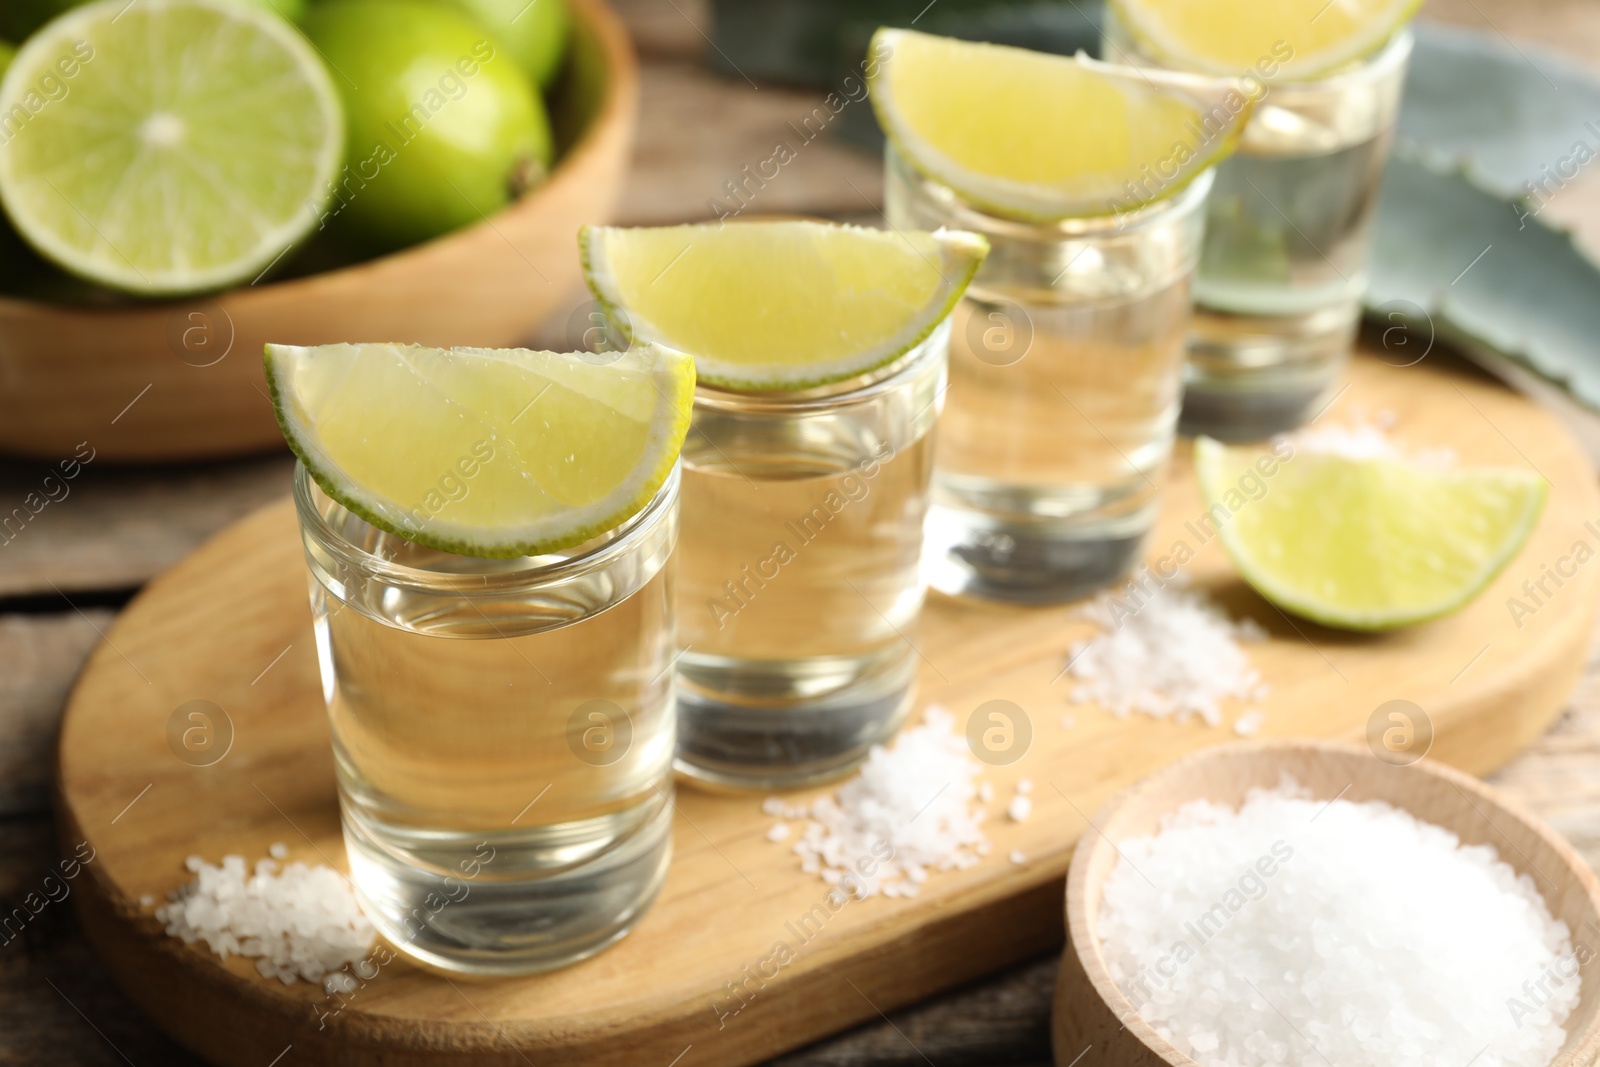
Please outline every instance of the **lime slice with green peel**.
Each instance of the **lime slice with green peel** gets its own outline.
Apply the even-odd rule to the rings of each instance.
[[[297,31],[266,7],[225,0],[106,0],[71,11],[43,28],[20,49],[0,87],[0,199],[18,231],[46,258],[91,281],[136,294],[169,295],[214,289],[256,278],[317,225],[343,156],[343,123],[337,94],[320,58]]]
[[[1175,194],[1234,149],[1254,102],[1237,82],[1164,71],[1138,71],[1079,57],[1051,55],[1010,47],[961,41],[905,30],[879,29],[869,54],[880,58],[869,76],[874,107],[887,137],[914,167],[991,213],[1034,221],[1117,214]]]
[[[805,221],[749,221],[726,225],[693,225],[653,228],[584,227],[579,237],[584,273],[596,298],[629,341],[657,342],[694,355],[700,380],[720,387],[754,391],[803,389],[853,378],[891,363],[928,337],[959,301],[989,248],[984,237],[957,231],[889,231]]]
[[[1204,436],[1195,443],[1195,468],[1202,494],[1225,547],[1241,574],[1257,591],[1279,607],[1328,626],[1359,631],[1388,630],[1449,614],[1475,597],[1518,552],[1534,528],[1546,496],[1546,482],[1529,472],[1511,469],[1437,470],[1390,458],[1360,459],[1301,451],[1284,461],[1280,455],[1227,447]]]
[[[1144,47],[1162,61],[1184,69],[1219,75],[1251,74],[1266,79],[1300,80],[1320,77],[1380,50],[1416,12],[1422,0],[1205,0],[1110,0],[1116,16]]]
[[[646,506],[671,472],[688,429],[695,381],[692,358],[657,346],[642,346],[600,362],[587,353],[458,348],[443,349],[387,344],[341,344],[316,347],[266,346],[266,371],[274,410],[287,441],[318,485],[334,499],[379,528],[419,544],[459,554],[495,558],[538,555],[578,545],[625,522]]]

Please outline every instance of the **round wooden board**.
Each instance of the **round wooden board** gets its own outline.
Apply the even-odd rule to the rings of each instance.
[[[1234,738],[1229,728],[1115,717],[1091,706],[1070,706],[1061,674],[1066,647],[1089,630],[1070,608],[1023,608],[932,599],[920,629],[920,703],[948,706],[962,723],[980,703],[1000,697],[1022,707],[1032,723],[1032,745],[1017,763],[984,771],[995,790],[989,859],[972,869],[933,876],[918,899],[850,902],[804,940],[795,923],[823,902],[827,886],[802,872],[786,846],[767,843],[759,799],[680,790],[672,868],[660,901],[628,939],[598,957],[552,975],[486,983],[447,980],[397,962],[344,998],[259,978],[249,960],[226,961],[164,936],[142,896],[160,900],[188,879],[183,858],[238,853],[253,861],[282,840],[296,859],[343,865],[335,786],[293,510],[287,499],[240,521],[155,582],[128,607],[89,662],[65,712],[60,751],[60,820],[69,851],[85,838],[96,851],[73,895],[86,931],[123,990],[177,1039],[220,1065],[379,1064],[699,1065],[752,1063],[1060,943],[1062,879],[1087,816],[1117,789],[1190,750]],[[1465,463],[1535,467],[1553,486],[1532,540],[1485,595],[1451,618],[1385,637],[1344,635],[1283,617],[1236,579],[1218,545],[1196,536],[1202,513],[1182,447],[1150,558],[1161,558],[1181,540],[1197,553],[1186,573],[1236,614],[1257,618],[1272,636],[1250,654],[1272,687],[1261,735],[1360,739],[1376,705],[1400,697],[1423,707],[1437,731],[1432,754],[1474,773],[1495,768],[1547,727],[1569,693],[1589,645],[1600,595],[1600,565],[1582,566],[1515,618],[1507,601],[1582,543],[1600,549],[1600,497],[1589,461],[1551,415],[1493,382],[1439,359],[1400,370],[1363,357],[1324,420],[1337,423],[1393,412],[1395,436],[1412,446],[1447,446]],[[227,755],[210,767],[189,766],[168,745],[168,721],[180,705],[201,698],[223,708],[234,732]],[[1036,781],[1034,816],[1017,825],[998,813],[1021,777]],[[781,940],[795,957],[768,979],[753,976]]]

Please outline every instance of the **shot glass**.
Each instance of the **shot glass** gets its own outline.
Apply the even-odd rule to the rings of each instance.
[[[1406,29],[1375,55],[1321,79],[1305,81],[1263,79],[1264,89],[1235,153],[1219,165],[1208,207],[1204,244],[1195,286],[1195,304],[1181,420],[1181,431],[1232,440],[1257,439],[1292,430],[1314,417],[1333,395],[1349,357],[1359,323],[1371,229],[1384,167],[1391,144],[1413,37]],[[1150,63],[1126,29],[1109,15],[1106,23],[1107,55],[1125,62]]]
[[[574,549],[544,556],[493,561],[432,550],[377,530],[326,496],[301,467],[295,472],[295,496],[308,566],[315,639],[330,722],[350,875],[363,909],[385,939],[416,962],[440,970],[481,975],[510,975],[551,969],[594,953],[626,934],[653,901],[669,863],[674,731],[671,661],[675,650],[673,585],[679,475],[675,472],[643,510],[619,527]]]
[[[945,379],[950,324],[947,318],[925,341],[887,368],[850,381],[805,392],[752,393],[697,386],[692,425],[683,452],[683,537],[678,608],[681,653],[678,665],[679,770],[702,782],[739,788],[788,789],[844,775],[899,727],[911,705],[918,656],[911,640],[926,591],[918,567],[932,464],[933,435]]]
[[[1181,371],[1210,172],[1203,174],[1174,196],[1135,210],[1045,224],[995,218],[965,200],[955,190],[916,171],[891,144],[886,151],[886,213],[893,227],[958,228],[984,234],[992,247],[954,316],[950,361],[950,388],[940,426],[925,556],[929,584],[944,593],[1025,602],[1072,600],[1118,579],[1130,569],[1156,516],[1179,409]]]

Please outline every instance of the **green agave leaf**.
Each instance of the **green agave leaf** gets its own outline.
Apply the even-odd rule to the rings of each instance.
[[[1575,154],[1600,157],[1600,82],[1577,63],[1533,45],[1511,43],[1497,35],[1421,22],[1415,26],[1416,46],[1410,63],[1397,131],[1400,138],[1413,144],[1432,162],[1465,165],[1482,185],[1506,195],[1530,195],[1572,179]]]
[[[1399,141],[1385,173],[1375,222],[1366,308],[1385,329],[1386,346],[1396,353],[1388,329],[1402,324],[1406,358],[1417,358],[1435,339],[1451,343],[1492,372],[1529,391],[1540,392],[1528,372],[1558,388],[1592,411],[1600,406],[1600,270],[1566,232],[1540,220],[1539,206],[1600,154],[1600,82],[1578,65],[1544,50],[1478,32],[1420,23],[1398,127]]]
[[[1511,359],[1564,388],[1588,408],[1600,411],[1600,270],[1573,242],[1570,235],[1529,216],[1524,205],[1482,187],[1466,169],[1445,170],[1404,148],[1399,148],[1387,166],[1374,233],[1367,301],[1368,315],[1387,325],[1404,324],[1416,354],[1434,337],[1455,344],[1496,372],[1498,359]]]

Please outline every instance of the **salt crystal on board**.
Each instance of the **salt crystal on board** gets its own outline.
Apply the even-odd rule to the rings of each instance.
[[[928,872],[971,868],[989,848],[981,827],[982,811],[974,807],[980,792],[974,780],[983,768],[972,758],[964,737],[955,731],[953,715],[939,706],[929,706],[921,724],[902,733],[890,749],[875,744],[857,774],[834,793],[815,802],[792,850],[800,858],[802,872],[820,873],[826,882],[860,900],[871,896],[911,897],[919,893]]]
[[[1240,644],[1264,640],[1267,634],[1252,620],[1232,621],[1201,592],[1171,583],[1152,592],[1105,591],[1079,611],[1098,626],[1102,632],[1074,644],[1069,651],[1067,672],[1079,683],[1067,694],[1074,703],[1093,701],[1120,718],[1136,712],[1181,722],[1196,715],[1212,727],[1220,724],[1222,701],[1256,699],[1265,686]]]
[[[280,871],[258,869],[249,875],[242,856],[226,856],[219,868],[194,855],[184,865],[198,877],[172,894],[169,902],[155,909],[155,916],[165,924],[166,933],[189,944],[203,941],[218,956],[238,955],[257,958],[257,972],[291,985],[298,977],[313,982],[365,957],[376,932],[363,914],[345,877],[330,867],[290,863]]]
[[[1315,423],[1288,436],[1287,440],[1297,452],[1332,455],[1355,460],[1390,459],[1406,461],[1437,470],[1444,470],[1456,466],[1456,453],[1448,447],[1408,448],[1389,435],[1398,421],[1390,411],[1370,422],[1336,423]]]
[[[1253,736],[1258,733],[1266,718],[1265,713],[1258,709],[1250,709],[1239,716],[1233,725],[1233,730],[1238,736],[1245,737]]]

